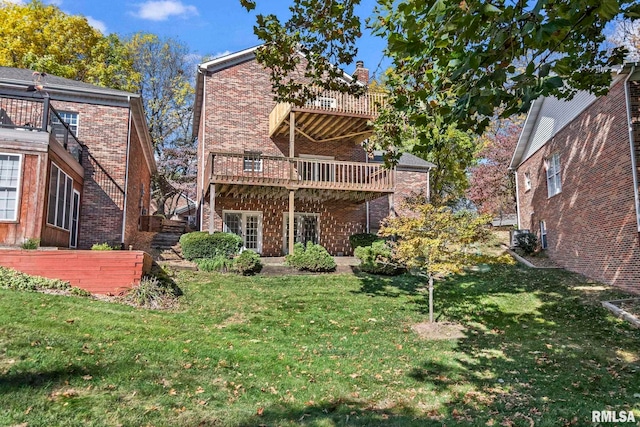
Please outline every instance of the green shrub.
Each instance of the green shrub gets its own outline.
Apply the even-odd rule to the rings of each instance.
[[[262,265],[260,261],[260,256],[255,252],[251,250],[244,250],[239,256],[234,259],[233,268],[236,272],[245,275],[252,275],[258,273],[262,270]]]
[[[210,234],[207,232],[191,232],[181,236],[180,240],[183,256],[189,260],[212,258],[219,256],[231,257],[239,253],[242,243],[242,238],[232,233],[217,232]]]
[[[123,297],[124,301],[133,305],[146,308],[157,309],[169,308],[175,305],[177,301],[175,290],[168,286],[156,277],[150,276],[146,276],[141,279],[140,284],[131,288]]]
[[[387,275],[397,275],[402,273],[406,270],[401,264],[394,260],[391,248],[383,241],[376,241],[370,246],[365,246],[357,247],[354,252],[355,256],[361,260],[360,268],[361,270],[369,273]]]
[[[34,250],[38,248],[40,243],[40,240],[36,238],[30,238],[24,242],[21,246],[22,249],[30,250]]]
[[[75,287],[71,287],[68,282],[57,279],[51,279],[38,276],[33,276],[11,269],[0,266],[0,289],[8,289],[22,291],[60,290],[69,292],[74,295],[83,296],[89,296],[90,293],[82,289]]]
[[[534,253],[537,248],[538,244],[538,240],[537,236],[533,233],[529,232],[525,232],[519,234],[515,236],[515,239],[517,244],[517,248],[521,249],[525,254],[529,255]]]
[[[109,251],[114,249],[106,242],[103,243],[96,243],[92,245],[91,250],[100,251]]]
[[[211,272],[215,271],[220,272],[230,272],[234,265],[234,260],[226,256],[219,255],[212,258],[196,259],[194,261],[198,267],[199,270],[207,272]]]
[[[285,263],[290,266],[302,271],[321,272],[335,271],[336,264],[333,258],[327,251],[325,248],[318,244],[314,244],[311,242],[307,242],[306,248],[302,243],[296,243],[294,246],[294,254],[288,254],[285,258]]]
[[[351,246],[354,250],[358,247],[362,247],[371,246],[374,242],[384,240],[374,234],[368,233],[360,233],[358,234],[354,234],[349,237],[349,241]]]

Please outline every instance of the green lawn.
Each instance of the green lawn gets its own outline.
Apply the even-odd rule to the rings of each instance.
[[[591,410],[633,410],[640,420],[640,331],[612,317],[597,301],[624,296],[566,272],[533,270],[517,266],[499,265],[436,285],[436,308],[439,321],[455,321],[467,326],[464,339],[429,341],[418,338],[410,325],[426,321],[427,301],[419,282],[407,277],[389,279],[370,276],[330,275],[282,277],[241,277],[186,272],[177,278],[185,294],[178,309],[169,312],[151,311],[82,298],[0,290],[0,425],[40,426],[295,426],[424,426],[459,425],[534,426],[591,425]]]

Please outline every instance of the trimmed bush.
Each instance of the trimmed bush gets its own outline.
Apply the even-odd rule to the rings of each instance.
[[[92,245],[91,250],[100,251],[109,251],[114,249],[107,243],[105,242],[103,243],[96,243]]]
[[[251,250],[245,250],[237,257],[233,261],[233,268],[236,272],[246,276],[247,275],[252,275],[258,273],[262,270],[262,265],[260,261],[260,256],[255,252]]]
[[[233,268],[234,264],[234,260],[226,256],[219,255],[212,258],[199,259],[195,259],[194,262],[198,267],[199,270],[207,272],[211,272],[215,271],[220,272],[229,272]]]
[[[374,242],[384,240],[374,234],[368,233],[360,233],[358,234],[354,234],[349,237],[349,241],[351,246],[354,250],[358,247],[362,247],[371,246]]]
[[[307,242],[306,248],[302,243],[296,243],[294,246],[294,254],[288,254],[285,258],[285,263],[290,266],[302,271],[321,272],[325,272],[334,271],[336,267],[335,261],[325,248],[318,244],[314,244],[311,242]]]
[[[222,256],[231,257],[239,253],[242,243],[242,238],[232,233],[218,232],[211,234],[207,232],[191,232],[181,236],[180,241],[183,255],[186,259],[191,260],[207,258],[213,258],[217,256]]]
[[[522,250],[527,255],[533,254],[536,250],[538,245],[538,240],[537,236],[533,233],[529,232],[524,232],[526,233],[521,233],[515,236],[515,239],[517,244],[517,248]]]
[[[40,240],[36,238],[30,238],[24,242],[21,246],[22,249],[29,250],[34,250],[38,248],[40,243]]]
[[[374,242],[369,246],[361,246],[356,248],[354,252],[355,256],[361,260],[360,268],[361,270],[369,273],[385,275],[397,275],[402,273],[406,270],[403,266],[394,260],[391,248],[383,241],[378,241]]]

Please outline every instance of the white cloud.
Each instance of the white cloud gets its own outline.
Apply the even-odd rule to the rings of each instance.
[[[104,35],[108,34],[107,33],[107,27],[105,23],[90,16],[85,16],[90,26],[91,26],[99,31]]]
[[[226,51],[215,53],[212,58],[213,59],[219,58],[225,56],[226,56],[232,53],[231,51],[227,50]]]
[[[134,15],[142,19],[154,21],[164,21],[173,16],[180,17],[184,17],[192,15],[198,15],[198,11],[196,7],[191,5],[186,5],[177,0],[170,0],[156,1],[150,0],[138,5],[138,11]]]
[[[20,4],[24,4],[24,0],[4,0],[9,3]]]

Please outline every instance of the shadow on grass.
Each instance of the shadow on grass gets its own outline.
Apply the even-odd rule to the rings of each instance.
[[[75,378],[90,376],[95,377],[101,375],[105,370],[91,365],[84,366],[73,365],[62,368],[34,371],[24,371],[12,372],[11,370],[7,373],[0,376],[0,394],[16,390],[27,388],[46,388],[53,387],[67,383]]]
[[[435,394],[451,396],[446,406],[439,409],[442,418],[437,422],[467,425],[532,425],[540,426],[590,424],[591,410],[611,409],[620,411],[640,408],[632,392],[640,382],[640,331],[616,319],[600,306],[599,301],[612,298],[620,293],[565,271],[544,271],[515,266],[493,265],[481,272],[472,272],[452,277],[435,285],[435,314],[440,319],[461,324],[466,328],[465,337],[457,340],[454,351],[444,360],[414,358],[413,367],[406,374],[417,383],[434,390]],[[400,294],[425,296],[411,299],[414,309],[426,317],[428,313],[428,298],[423,291],[425,285],[412,277],[390,278],[362,275],[360,292],[375,296],[394,297]],[[424,341],[427,348],[438,348],[435,341]]]

